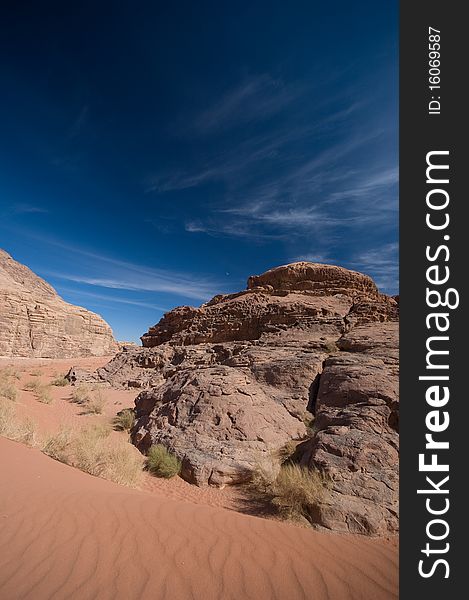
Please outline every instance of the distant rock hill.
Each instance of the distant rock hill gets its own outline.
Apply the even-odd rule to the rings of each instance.
[[[100,316],[83,308],[66,303],[49,284],[25,266],[17,262],[4,250],[0,249],[0,356],[17,357],[69,358],[80,357],[113,355],[121,348],[114,339],[111,328]]]
[[[163,444],[182,459],[182,477],[195,484],[219,486],[246,480],[256,468],[279,469],[281,448],[297,442],[296,456],[301,463],[322,471],[332,480],[332,490],[319,505],[314,521],[332,530],[384,535],[398,530],[398,307],[396,300],[379,292],[371,277],[336,266],[297,262],[249,278],[247,290],[234,294],[220,295],[198,308],[183,306],[170,311],[142,337],[143,348],[127,348],[92,376],[116,386],[144,388],[135,400],[137,422],[131,433],[133,442],[144,452],[154,443]],[[70,375],[80,381],[79,371]]]

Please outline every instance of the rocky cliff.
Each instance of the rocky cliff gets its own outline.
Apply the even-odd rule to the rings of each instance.
[[[154,442],[163,444],[179,456],[183,462],[182,477],[197,485],[222,485],[247,480],[254,469],[278,470],[283,446],[297,444],[296,456],[302,463],[327,475],[333,483],[330,491],[318,507],[316,523],[331,529],[380,535],[397,530],[398,414],[398,304],[393,298],[380,294],[370,277],[338,267],[302,262],[275,268],[259,276],[250,277],[245,292],[217,296],[200,308],[180,307],[169,312],[142,337],[143,348],[125,350],[92,377],[112,384],[144,388],[135,400],[137,421],[132,433],[132,440],[144,453]],[[80,380],[80,373],[71,373],[71,377]]]
[[[65,302],[47,282],[33,273],[30,269],[14,260],[9,254],[0,249],[0,356],[62,358],[113,355],[121,348],[114,339],[109,325],[98,315],[85,309]]]

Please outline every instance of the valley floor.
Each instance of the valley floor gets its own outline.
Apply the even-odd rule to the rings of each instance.
[[[139,489],[131,489],[91,476],[52,459],[35,449],[0,437],[0,599],[5,600],[89,600],[146,600],[177,600],[274,599],[389,600],[397,597],[398,554],[397,541],[323,533],[281,522],[258,518],[237,512],[241,501],[237,491],[229,488],[223,490],[196,488],[177,478],[167,481],[146,475]],[[133,404],[135,392],[106,389],[106,403],[102,414],[84,414],[80,406],[72,402],[70,387],[51,387],[51,404],[40,403],[31,391],[24,390],[25,383],[36,376],[46,384],[75,364],[92,369],[106,362],[106,358],[59,361],[0,359],[0,368],[11,364],[18,372],[18,397],[15,404],[18,415],[32,417],[40,434],[53,433],[65,425],[77,428],[93,423],[107,424],[118,411]],[[126,436],[124,432],[113,432],[112,436]]]

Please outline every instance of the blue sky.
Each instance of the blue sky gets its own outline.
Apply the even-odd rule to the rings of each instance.
[[[242,290],[248,276],[291,261],[306,260],[339,264],[371,274],[384,292],[398,292],[398,2],[382,2],[161,2],[37,3],[26,10],[23,2],[3,8],[0,69],[3,90],[0,100],[0,246],[48,280],[66,300],[98,312],[111,324],[118,339],[136,339],[166,311],[179,304],[198,305],[217,293]]]

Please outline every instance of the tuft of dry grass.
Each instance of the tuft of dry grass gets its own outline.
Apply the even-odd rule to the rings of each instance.
[[[42,371],[39,369],[35,369],[30,372],[31,377],[32,376],[37,377],[42,375]]]
[[[31,391],[35,393],[40,389],[43,384],[39,380],[35,379],[34,380],[30,380],[25,383],[23,387],[23,389],[27,391]]]
[[[12,401],[16,401],[17,397],[17,391],[16,386],[13,380],[19,379],[19,374],[10,367],[6,367],[0,370],[0,398],[6,399]]]
[[[45,404],[50,404],[53,400],[52,396],[50,392],[51,386],[43,383],[39,380],[29,380],[24,386],[25,390],[33,392],[39,401]]]
[[[87,412],[94,414],[102,414],[106,402],[103,394],[101,390],[96,390],[91,398],[86,405]]]
[[[97,425],[74,432],[65,429],[53,436],[49,437],[43,447],[43,452],[56,459],[79,469],[92,475],[107,479],[123,485],[134,486],[138,484],[143,472],[143,458],[135,447],[128,443],[120,440],[109,439],[111,428],[107,426]]]
[[[95,476],[101,477],[126,486],[137,486],[143,474],[144,458],[134,446],[122,440],[111,439],[110,434],[112,430],[109,425],[95,425],[88,428],[76,431],[69,428],[63,428],[56,433],[49,436],[39,444],[36,438],[34,423],[28,419],[22,419],[17,417],[14,405],[8,400],[0,399],[0,435],[31,446],[39,445],[43,453],[57,460],[70,465]]]
[[[28,419],[21,419],[17,417],[14,407],[7,399],[7,401],[0,399],[0,435],[17,442],[21,442],[31,446],[35,444],[35,427],[33,422]]]
[[[272,480],[260,470],[253,473],[250,485],[250,491],[258,497],[261,497],[274,508],[276,513],[284,519],[301,520],[305,519],[311,523],[315,522],[315,512],[320,501],[324,499],[330,486],[330,481],[321,472],[293,463],[283,464],[276,478]]]
[[[135,414],[134,410],[130,408],[127,408],[122,410],[114,417],[113,422],[114,429],[120,431],[125,431],[129,432],[133,427],[135,423]]]
[[[41,448],[42,452],[56,460],[67,463],[71,445],[72,435],[72,430],[67,428],[61,428],[56,434],[48,436],[43,443]]]
[[[50,386],[44,385],[45,386],[41,386],[37,392],[37,399],[41,402],[45,404],[51,404],[53,399],[50,392]]]
[[[78,404],[86,404],[91,397],[92,391],[89,386],[81,385],[77,385],[79,386],[74,387],[72,391],[72,401]]]
[[[64,375],[59,375],[52,380],[51,385],[59,387],[64,387],[70,384],[69,383],[69,382]]]
[[[326,341],[323,345],[324,350],[329,353],[332,354],[339,352],[340,350],[335,341],[329,340],[330,341]]]
[[[95,414],[102,414],[106,402],[102,389],[95,387],[91,387],[83,385],[79,385],[72,391],[72,401],[83,406],[85,410],[85,412]]]
[[[283,464],[293,459],[297,450],[297,446],[301,442],[293,440],[289,440],[286,444],[275,452],[275,455],[280,461]]]
[[[0,397],[12,401],[16,401],[18,392],[15,386],[10,381],[4,380],[0,380]]]
[[[21,373],[17,370],[15,369],[11,366],[7,366],[0,369],[0,380],[9,380],[14,379],[18,380],[21,379]]]
[[[180,473],[181,467],[181,461],[164,446],[160,444],[151,445],[147,455],[146,466],[148,471],[153,475],[163,478],[170,478]]]

